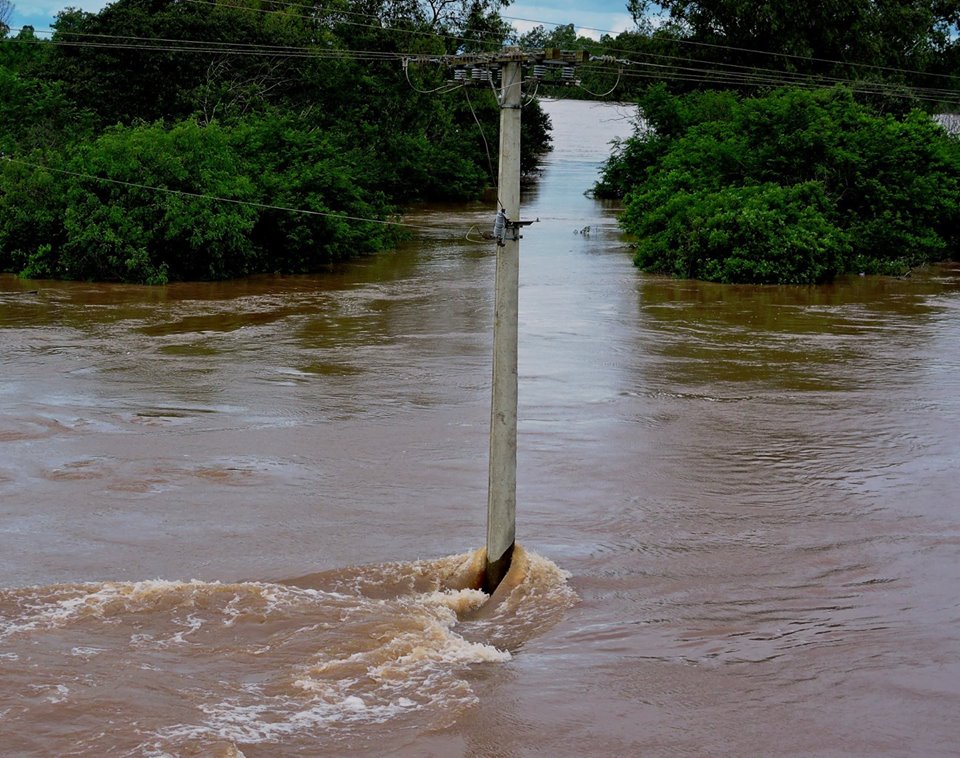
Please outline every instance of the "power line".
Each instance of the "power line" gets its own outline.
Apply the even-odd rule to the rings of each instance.
[[[382,18],[375,15],[335,9],[319,9],[313,6],[297,4],[283,4],[281,0],[262,0],[282,6],[283,12],[292,7],[311,11],[312,15],[294,14],[295,18],[316,21],[316,14],[325,14],[329,16],[349,16],[373,20],[377,24],[361,24],[340,19],[337,23],[424,37],[431,37],[459,42],[480,40],[462,35],[451,35],[441,34],[433,30],[428,31],[402,28],[397,26],[384,27]],[[667,41],[725,50],[762,54],[771,56],[868,68],[886,71],[956,79],[960,77],[898,68],[781,53],[679,39],[668,39]],[[752,67],[721,62],[706,61],[650,52],[613,48],[605,45],[604,50],[695,63],[704,63],[714,67],[724,67],[748,69]],[[219,45],[229,47],[228,52],[242,53],[232,49],[250,47],[261,49],[265,47],[290,50],[287,55],[295,57],[300,53],[305,57],[319,54],[309,48],[299,48],[280,46],[247,45],[240,43],[197,43],[195,44]],[[185,0],[194,4],[270,14],[281,11],[228,4],[214,0]],[[501,18],[555,26],[563,26],[556,23],[502,15]],[[805,76],[792,72],[756,67],[756,69],[784,76]],[[492,36],[496,32],[468,28],[463,31]],[[371,56],[398,57],[397,53],[379,53],[375,51],[367,51]],[[592,27],[578,27],[583,29],[612,34],[616,32]],[[197,52],[214,52],[205,47]],[[129,37],[128,39],[152,40],[148,38]],[[79,36],[85,33],[64,32],[73,35]],[[109,37],[112,35],[88,35],[92,36]],[[833,81],[840,82],[844,80],[834,78]],[[173,43],[181,40],[165,40]],[[170,51],[181,51],[178,47]]]
[[[786,80],[803,80],[812,79],[825,82],[841,83],[853,81],[873,81],[858,79],[846,79],[820,74],[808,74],[748,65],[707,61],[701,59],[645,52],[631,51],[635,55],[692,64],[697,63],[705,64],[711,70],[723,71],[731,70],[748,72],[752,74],[760,73],[773,75]],[[959,94],[958,90],[932,87],[912,87],[917,90],[943,93],[955,96]],[[654,64],[636,60],[630,58],[631,62],[636,64],[654,66]]]
[[[473,37],[445,34],[441,34],[435,31],[416,30],[393,26],[385,27],[380,17],[372,15],[350,13],[349,15],[360,15],[379,22],[375,24],[366,24],[338,19],[336,23],[344,25],[402,34],[407,34],[422,37],[429,37],[458,42],[468,42],[483,43],[483,40]],[[278,11],[269,9],[256,8],[240,5],[233,5],[217,0],[183,0],[187,2],[202,5],[266,14],[278,13]],[[287,14],[288,17],[297,18],[310,21],[316,21],[315,16],[300,14]],[[347,12],[322,10],[321,12],[334,13],[346,16]],[[287,6],[314,10],[312,6],[296,5]],[[489,34],[494,33],[483,30],[472,30],[478,33]],[[496,41],[501,44],[502,39]]]
[[[842,84],[858,94],[884,95],[901,98],[910,98],[933,103],[960,101],[960,93],[940,88],[918,87],[904,84],[864,80],[846,80],[833,77],[806,75],[769,69],[735,66],[739,71],[721,67],[699,68],[621,59],[620,64],[626,64],[661,69],[663,73],[658,74],[616,70],[619,77],[683,81],[706,84],[724,84],[732,86],[795,86],[805,88],[821,88]],[[89,42],[18,40],[28,44],[48,44],[68,47],[113,50],[128,50],[140,52],[213,54],[295,59],[350,60],[374,62],[397,62],[409,56],[405,53],[393,53],[342,49],[328,50],[277,46],[276,51],[253,45],[239,46],[228,43],[215,43],[223,46],[206,47],[203,41],[187,40],[178,45],[170,44],[154,45]],[[441,85],[435,91],[454,91],[458,86]],[[117,39],[132,39],[119,35]],[[595,70],[605,70],[601,64]],[[95,35],[106,38],[111,35]],[[135,38],[146,41],[151,38]]]
[[[405,57],[404,53],[384,51],[333,49],[250,43],[225,43],[209,41],[71,32],[64,32],[65,35],[101,39],[159,43],[154,45],[58,40],[49,40],[49,44],[82,48],[123,49],[152,52],[182,52],[262,56],[276,58],[308,58],[394,61]],[[710,68],[698,68],[666,65],[630,59],[617,62],[660,68],[666,71],[679,70],[707,75],[704,83],[756,84],[763,83],[775,86],[800,85],[811,82],[818,86],[833,83],[872,89],[907,86],[921,99],[932,101],[957,97],[959,93],[947,89],[845,79],[736,64],[712,62],[678,56],[634,51],[624,51],[632,54],[687,63],[703,63]],[[677,80],[693,81],[690,77],[673,76]],[[207,0],[189,0],[208,5]],[[37,39],[18,41],[40,43]],[[747,72],[739,76],[732,76],[736,72]],[[437,35],[426,31],[417,34]],[[396,29],[402,32],[412,31]]]
[[[764,88],[789,86],[808,90],[829,89],[835,86],[843,86],[854,94],[882,96],[919,100],[931,103],[956,104],[960,101],[942,97],[926,96],[890,89],[859,87],[854,83],[842,85],[817,84],[813,82],[779,82],[774,80],[732,76],[710,73],[698,75],[694,74],[676,74],[648,73],[637,71],[624,71],[623,78],[645,79],[652,81],[685,81],[693,83],[734,86],[743,86]]]
[[[436,231],[431,228],[395,221],[352,216],[344,213],[315,211],[313,210],[268,204],[187,191],[154,186],[50,167],[0,154],[0,159],[39,170],[62,174],[79,178],[165,193],[263,209],[289,212],[312,216],[328,217],[338,219],[402,227],[424,231]]]
[[[908,86],[916,98],[934,102],[957,97],[959,93],[941,88],[923,87],[852,80],[697,59],[649,52],[625,50],[603,46],[605,50],[694,64],[702,63],[710,68],[659,65],[643,61],[630,60],[631,65],[641,65],[704,75],[703,83],[716,83],[781,86],[823,86],[829,83],[858,87],[858,91],[904,86]],[[170,43],[159,45],[122,45],[103,43],[80,43],[53,39],[51,44],[164,52],[184,52],[267,56],[271,57],[344,59],[389,61],[401,58],[405,54],[379,51],[326,50],[322,48],[231,43],[64,32],[64,35]],[[283,11],[292,8],[310,9],[314,15],[297,15],[293,17],[316,21],[316,13],[332,16],[348,16],[376,20],[377,24],[361,24],[339,20],[335,22],[405,34],[459,41],[478,41],[464,36],[439,34],[435,31],[412,30],[399,27],[384,27],[382,19],[375,15],[329,9],[318,9],[305,5],[283,5]],[[760,50],[675,39],[678,44],[690,43],[714,48],[854,66],[927,76],[924,72],[787,54],[778,54]],[[273,14],[279,11],[218,3],[213,0],[185,0],[196,4]],[[500,18],[561,26],[553,23],[507,16]],[[669,77],[683,81],[697,81],[696,77],[676,75]],[[748,72],[736,77],[729,69]],[[481,34],[494,34],[487,30],[468,30]],[[601,32],[614,32],[590,27],[580,27]],[[893,92],[894,96],[907,97],[903,92]],[[281,0],[263,0],[279,4]],[[955,79],[949,75],[935,75]]]
[[[26,40],[14,38],[12,41],[24,44],[49,45],[82,48],[128,50],[150,52],[183,52],[240,55],[259,56],[275,58],[316,58],[337,60],[347,58],[359,60],[394,62],[403,58],[406,54],[381,51],[362,51],[345,49],[284,46],[265,46],[248,43],[223,43],[199,40],[181,40],[165,38],[131,37],[133,36],[96,34],[87,36],[109,39],[164,43],[172,44],[128,44],[113,42],[77,41],[56,39],[46,40]]]
[[[904,73],[960,80],[960,75],[925,72],[918,70],[839,60],[778,52],[714,43],[709,43],[679,38],[661,37],[660,40],[677,44],[739,52],[745,52],[777,58],[785,58],[813,62],[827,63],[835,65],[859,67],[898,73]],[[556,27],[568,25],[555,22],[542,21],[510,16],[501,16],[504,20],[521,21]],[[578,29],[597,32],[611,35],[632,34],[628,31],[617,32],[617,31],[577,25]],[[604,44],[604,49],[614,52],[635,53],[639,51],[608,47]]]
[[[294,18],[316,21],[316,14],[325,14],[329,16],[348,16],[373,20],[377,24],[363,24],[341,20],[337,23],[373,29],[460,42],[482,42],[475,37],[465,36],[469,32],[477,35],[496,36],[497,32],[487,30],[466,28],[463,35],[442,34],[435,31],[408,29],[396,26],[384,27],[382,18],[376,15],[336,9],[317,8],[307,4],[287,4],[280,0],[261,0],[282,6],[283,13],[290,8],[308,10],[315,15],[293,14]],[[888,66],[769,51],[746,47],[703,42],[679,38],[659,38],[664,41],[675,44],[755,54],[772,57],[870,69],[889,72],[959,80],[960,76]],[[233,5],[217,0],[184,0],[194,4],[267,14],[274,14],[282,11],[239,5]],[[560,23],[512,16],[500,15],[502,20],[519,21],[553,27],[568,26]],[[681,57],[603,46],[606,51],[687,60]],[[613,35],[631,32],[617,32],[613,30],[577,25],[578,29]],[[719,66],[735,66],[736,64],[689,59],[693,62],[707,63]],[[74,32],[63,32],[67,34],[82,34]],[[41,33],[52,33],[45,30]],[[780,72],[786,74],[793,72]]]
[[[951,91],[912,87],[896,83],[836,79],[831,77],[787,78],[761,72],[755,74],[717,69],[674,66],[641,62],[635,62],[639,67],[659,69],[657,73],[628,69],[622,72],[623,78],[639,78],[659,80],[685,81],[708,84],[724,84],[732,86],[783,87],[797,87],[805,89],[822,89],[840,85],[857,94],[883,95],[901,98],[911,98],[933,103],[960,103],[960,93]],[[598,65],[594,69],[611,72],[620,71],[609,65]]]
[[[616,69],[619,77],[685,81],[698,83],[755,86],[796,86],[806,88],[821,88],[841,84],[860,94],[884,94],[895,97],[916,99],[932,103],[954,102],[960,97],[960,93],[940,88],[919,87],[897,83],[863,80],[846,80],[833,77],[806,75],[769,69],[734,66],[738,71],[722,67],[698,68],[621,59],[620,64],[625,64],[662,69],[663,73],[655,75]],[[185,40],[178,45],[170,44],[154,45],[89,42],[18,40],[23,43],[110,50],[128,50],[140,52],[214,54],[294,59],[352,60],[374,62],[398,62],[410,54],[342,49],[328,50],[277,46],[276,50],[264,49],[256,45],[216,43],[223,46],[208,47],[203,41]],[[433,91],[454,91],[458,86],[442,85]],[[137,39],[146,41],[151,38],[134,38],[117,35],[116,39]],[[602,64],[594,69],[604,70]],[[95,35],[107,38],[111,35]]]
[[[499,190],[498,181],[492,165],[492,159],[488,142],[484,133],[480,122],[469,96],[469,91],[465,87],[464,92],[470,111],[473,116],[485,148],[491,182],[497,187],[498,193],[497,203],[499,208],[503,207],[499,197]]]

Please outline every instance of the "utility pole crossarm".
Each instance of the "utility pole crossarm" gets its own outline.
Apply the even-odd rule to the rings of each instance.
[[[518,48],[506,48],[500,51],[489,53],[474,53],[450,55],[409,55],[406,60],[417,63],[434,63],[451,67],[475,65],[480,66],[492,66],[510,62],[516,62],[527,65],[534,65],[540,63],[570,64],[575,65],[589,62],[592,56],[586,51],[567,51],[554,48],[548,48],[536,50],[522,50]]]

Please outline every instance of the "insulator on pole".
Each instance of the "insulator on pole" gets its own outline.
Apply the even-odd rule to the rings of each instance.
[[[493,230],[493,234],[498,244],[502,244],[506,229],[507,218],[504,210],[500,209],[496,217]]]
[[[575,72],[575,68],[570,66],[566,66],[562,68],[561,76],[563,81],[567,82],[571,82],[574,80]]]
[[[540,64],[535,64],[533,68],[533,73],[535,78],[539,80],[545,78],[547,71],[547,66]]]
[[[463,68],[456,68],[453,73],[453,80],[456,82],[462,82],[466,81],[466,70]]]

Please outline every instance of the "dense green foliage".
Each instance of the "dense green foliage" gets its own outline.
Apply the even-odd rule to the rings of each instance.
[[[953,36],[960,17],[960,4],[955,0],[849,0],[814,3],[797,0],[628,0],[628,7],[642,28],[652,12],[666,12],[668,21],[659,28],[661,36],[671,35],[701,44],[698,57],[710,56],[715,62],[770,65],[770,55],[753,55],[752,50],[773,53],[791,69],[828,73],[821,63],[834,62],[832,72],[842,74],[851,70],[844,62],[935,72],[946,63],[945,53],[957,44]],[[718,46],[708,50],[705,45]]]
[[[345,0],[311,10],[299,3],[186,3],[175,0],[118,0],[96,15],[73,9],[60,13],[52,43],[37,40],[28,28],[0,42],[0,150],[10,159],[0,164],[0,269],[27,275],[143,282],[230,277],[255,272],[304,272],[357,253],[378,250],[396,240],[397,227],[382,223],[411,201],[474,198],[492,179],[485,143],[496,146],[498,108],[491,90],[425,95],[444,81],[443,67],[401,67],[399,54],[440,54],[501,45],[507,28],[497,14],[499,0],[467,1]],[[523,168],[530,172],[549,143],[549,121],[536,104],[525,110]]]
[[[637,236],[635,263],[647,270],[725,282],[819,283],[845,272],[899,273],[916,264],[957,255],[960,160],[957,142],[931,121],[930,113],[955,112],[960,102],[960,3],[956,0],[907,0],[898,3],[869,0],[812,4],[795,0],[629,0],[628,6],[638,26],[635,31],[601,39],[598,51],[641,62],[647,69],[630,69],[624,92],[638,97],[643,117],[634,136],[617,145],[596,188],[597,195],[626,197],[623,226]],[[824,89],[840,81],[846,88]]]
[[[846,83],[859,98],[887,111],[904,114],[916,106],[934,110],[956,105],[960,96],[960,0],[906,0],[900,1],[852,0],[812,3],[801,0],[626,0],[636,23],[635,29],[595,40],[575,34],[575,26],[537,27],[519,38],[525,48],[552,47],[587,50],[598,59],[576,71],[582,86],[561,89],[546,87],[544,91],[564,97],[591,97],[590,93],[604,93],[616,85],[616,97],[625,100],[640,96],[651,82],[664,82],[673,93],[722,88],[752,94],[799,81],[810,87]],[[621,68],[621,60],[631,60],[631,64]]]
[[[807,283],[824,281],[844,272],[900,273],[914,265],[955,255],[960,248],[960,140],[945,133],[928,115],[917,110],[901,118],[876,113],[842,89],[816,91],[781,89],[762,97],[739,98],[730,93],[705,92],[679,97],[669,95],[663,87],[656,87],[640,102],[646,123],[635,136],[625,141],[608,163],[597,192],[609,195],[626,194],[622,225],[637,237],[636,264],[647,270],[724,282]]]

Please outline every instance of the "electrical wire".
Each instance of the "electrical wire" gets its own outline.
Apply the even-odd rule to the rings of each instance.
[[[428,227],[424,227],[403,222],[352,216],[344,213],[316,211],[307,209],[288,207],[192,192],[148,185],[62,169],[53,168],[0,154],[0,159],[13,163],[44,171],[124,186],[189,197],[264,209],[289,212],[312,216],[328,217],[338,219],[402,227],[424,231],[436,231]]]
[[[769,51],[751,48],[675,38],[660,38],[664,41],[684,45],[739,52],[745,52],[777,58],[788,58],[788,59],[873,69],[896,73],[904,73],[938,77],[960,80],[960,75],[952,74],[930,73],[912,69],[894,67],[817,57]],[[502,15],[502,19],[512,21],[521,21],[546,26],[559,27],[567,24]],[[577,25],[577,29],[612,35],[629,34],[629,31],[618,31]],[[603,46],[611,52],[637,53],[636,50],[619,49]]]
[[[616,82],[614,84],[607,92],[601,94],[595,93],[584,87],[578,82],[576,86],[594,97],[601,98],[606,97],[613,93],[618,87],[623,75],[622,66],[618,71]]]
[[[487,233],[481,232],[476,224],[474,224],[469,229],[463,239],[474,244],[485,244],[495,239],[492,233],[486,232]],[[479,239],[472,238],[472,234],[475,232],[479,235]]]
[[[288,45],[271,45],[259,43],[223,42],[212,40],[194,40],[178,38],[151,37],[85,32],[53,30],[35,30],[35,33],[49,35],[57,34],[70,37],[91,38],[110,40],[121,40],[142,41],[154,43],[174,43],[180,45],[195,45],[207,47],[221,47],[253,50],[271,53],[307,52],[317,48],[313,47]],[[388,54],[380,51],[365,51],[384,55]],[[400,54],[389,54],[394,57]]]
[[[708,66],[711,71],[725,71],[729,70],[746,72],[753,74],[767,74],[785,79],[789,81],[794,80],[816,79],[824,81],[845,82],[851,80],[832,77],[821,74],[806,74],[798,72],[790,72],[777,69],[728,63],[707,61],[693,58],[645,52],[638,53],[634,50],[633,54],[649,58],[677,61],[688,64],[700,63]],[[950,89],[926,87],[914,87],[920,89],[957,95],[957,89]],[[657,65],[643,61],[628,59],[634,64]]]
[[[904,84],[863,80],[845,80],[833,77],[801,77],[789,72],[763,73],[763,68],[757,73],[732,71],[721,68],[702,68],[686,66],[675,66],[638,61],[630,61],[633,65],[659,69],[664,73],[648,74],[640,72],[617,72],[620,78],[642,78],[653,81],[666,79],[716,85],[764,87],[795,86],[808,89],[829,87],[840,83],[858,94],[869,94],[921,100],[926,102],[956,104],[960,99],[960,93],[944,89],[920,88]],[[305,49],[301,52],[276,52],[225,47],[214,47],[159,45],[155,46],[61,41],[53,40],[33,43],[84,48],[125,50],[168,53],[177,52],[231,55],[264,56],[273,59],[291,58],[380,62],[395,62],[410,54],[396,53],[385,54],[372,51],[337,50],[330,51]],[[458,86],[444,87],[437,90],[454,91]],[[595,66],[595,70],[605,70],[603,66]]]
[[[773,57],[871,69],[890,72],[960,80],[960,75],[945,74],[902,68],[761,50],[750,48],[674,38],[665,40],[677,44],[756,54]],[[339,20],[338,23],[380,30],[388,29],[393,33],[432,37],[462,42],[481,42],[475,37],[441,34],[435,31],[426,31],[396,27],[384,27],[382,18],[375,15],[335,9],[325,9],[305,4],[289,4],[279,0],[261,0],[279,5],[285,13],[291,7],[310,11],[312,15],[293,14],[294,18],[316,21],[316,14],[347,16],[375,20],[376,24],[363,24]],[[195,4],[272,14],[281,11],[238,5],[231,5],[220,0],[183,0]],[[503,20],[520,21],[555,27],[564,26],[558,23],[512,16],[500,15]],[[499,42],[503,41],[497,32],[468,28],[463,31],[494,37]],[[578,29],[613,35],[622,33],[595,27],[578,26]],[[639,51],[615,48],[604,45],[604,49],[610,52],[619,52],[636,55]],[[689,60],[678,56],[650,53],[638,53],[663,58],[674,58],[678,60]],[[715,66],[737,66],[718,62],[698,61]],[[779,72],[786,75],[792,72]],[[76,35],[82,33],[67,32]]]
[[[128,50],[148,52],[178,52],[260,56],[275,58],[316,58],[337,60],[348,59],[372,61],[394,62],[410,55],[403,53],[391,53],[376,51],[363,51],[342,49],[300,48],[279,46],[275,49],[256,45],[247,45],[243,43],[220,43],[195,40],[166,40],[161,38],[156,41],[175,43],[149,45],[102,42],[59,40],[19,40],[13,37],[13,41],[23,44],[49,45],[82,48]],[[143,38],[118,36],[117,39],[129,39],[153,42],[153,38]],[[100,37],[108,37],[111,35],[94,35]]]
[[[523,103],[521,107],[527,107],[533,103],[536,100],[541,80],[537,78],[533,79],[534,83],[534,90],[525,103]]]
[[[490,71],[491,75],[487,80],[490,85],[492,91],[495,99],[497,101],[498,105],[503,106],[503,97],[501,92],[497,90],[494,80],[493,72]],[[501,87],[505,86],[501,81]]]
[[[919,70],[869,64],[761,50],[757,49],[680,39],[666,39],[678,44],[726,50],[736,52],[746,52],[774,57],[872,69],[898,73],[904,73],[960,80],[960,75],[925,72]],[[383,29],[381,17],[375,15],[334,9],[320,9],[308,4],[290,4],[280,0],[261,0],[264,2],[273,3],[284,8],[299,8],[317,13],[363,18],[377,21],[379,25],[369,27]],[[396,32],[423,35],[431,35],[461,41],[480,41],[475,38],[471,38],[390,27],[391,31]],[[500,18],[509,21],[519,21],[546,26],[559,27],[568,25],[559,23],[500,14]],[[618,32],[613,30],[577,25],[577,29],[611,35],[617,35],[630,32]],[[468,28],[463,31],[479,35],[497,37],[498,32]],[[613,48],[604,45],[604,49],[612,52],[637,53],[637,51]],[[192,2],[208,4],[221,3],[223,0],[186,0]],[[683,60],[680,56],[660,56],[672,57]],[[300,16],[304,18],[315,18],[312,16]],[[714,65],[735,65],[718,63]],[[240,8],[244,6],[226,6]]]
[[[618,65],[629,61],[632,65],[642,65],[667,69],[682,69],[686,68],[690,70],[732,73],[743,73],[751,76],[768,75],[786,83],[797,81],[813,80],[819,82],[846,83],[853,81],[871,81],[845,79],[824,75],[807,74],[734,64],[715,64],[711,62],[674,56],[641,53],[645,56],[679,61],[687,64],[700,63],[705,64],[706,68],[689,69],[689,67],[653,63],[630,59],[613,59]],[[960,94],[956,89],[951,89],[903,85],[915,90],[932,94],[943,94],[951,96],[956,96]]]
[[[409,74],[408,59],[404,59],[403,64],[404,74],[407,82],[411,89],[419,94],[425,95],[440,92],[444,94],[455,91],[464,87],[466,83],[447,82],[431,90],[422,90],[417,88],[410,79]]]
[[[349,16],[374,20],[376,24],[358,24],[351,22],[343,22],[367,28],[384,29],[383,22],[378,16],[334,9],[319,9],[308,5],[286,4],[278,0],[264,0],[281,6],[284,11],[293,8],[309,9],[313,15],[304,15],[294,16],[315,22],[317,13],[340,16]],[[705,43],[694,43],[703,46],[745,52],[752,52],[797,59],[863,67],[906,73],[928,75],[923,72],[906,69],[899,69],[892,67],[885,67],[819,58],[774,53],[746,48]],[[687,62],[699,62],[708,64],[714,69],[727,67],[755,71],[762,71],[790,79],[805,76],[798,73],[718,62],[712,62],[654,53],[642,52],[643,56]],[[461,41],[479,41],[474,38],[462,36],[440,34],[435,31],[428,31],[405,29],[397,27],[388,27],[392,33],[411,34]],[[230,5],[217,0],[185,0],[199,4],[265,13],[278,13],[276,10],[253,8],[248,6]],[[287,49],[289,55],[315,56],[320,54],[317,49],[303,48],[298,49],[282,46],[243,46],[257,48],[259,53],[265,48],[275,49],[279,52]],[[402,54],[365,51],[367,55],[378,57],[397,57]],[[501,18],[560,26],[551,22],[544,22],[508,16]],[[637,51],[620,50],[604,46],[610,52],[623,52],[636,55]],[[478,34],[491,35],[495,32],[466,29]],[[615,32],[589,27],[580,28],[611,33]],[[932,74],[953,79],[959,78],[951,75]],[[213,52],[208,47],[194,51]],[[679,44],[691,41],[685,40],[671,40]],[[196,44],[221,45],[220,43],[201,43]],[[149,38],[128,38],[149,41]],[[174,51],[180,51],[182,48],[170,48]],[[83,33],[65,33],[73,35],[78,35]],[[846,80],[831,78],[838,82]],[[229,47],[234,52],[235,45]],[[93,36],[110,36],[108,35],[89,35]],[[945,91],[953,96],[952,91]],[[176,40],[167,40],[173,42],[180,42]],[[66,44],[60,40],[59,44]],[[221,43],[227,45],[231,43]]]
[[[670,77],[682,81],[753,86],[801,86],[812,83],[817,87],[828,86],[832,83],[855,87],[858,93],[865,91],[888,93],[897,97],[917,97],[934,103],[960,97],[960,93],[942,88],[922,87],[864,80],[851,80],[733,64],[722,64],[659,54],[640,53],[645,56],[691,63],[701,62],[710,67],[680,66],[625,59],[616,60],[618,67],[623,64],[661,69],[666,72],[682,71],[703,76],[674,75]],[[243,55],[257,55],[275,58],[316,58],[332,60],[393,61],[411,57],[407,53],[363,50],[333,49],[239,43],[222,43],[206,41],[139,37],[124,35],[71,33],[74,36],[87,36],[96,38],[169,43],[152,45],[60,40],[18,40],[24,42],[80,47],[158,52],[182,52]],[[206,4],[207,0],[195,0]],[[910,94],[904,93],[905,87]]]
[[[378,24],[366,24],[338,19],[337,24],[401,34],[407,34],[422,37],[436,38],[460,43],[470,42],[483,44],[483,40],[472,37],[437,33],[439,32],[411,29],[404,29],[400,27],[385,27],[380,17],[374,15],[358,14],[349,15],[362,15],[370,19],[376,20]],[[185,2],[216,7],[268,14],[277,13],[276,10],[257,8],[241,5],[232,5],[221,0],[183,0]],[[297,18],[316,22],[316,17],[312,15],[296,14],[287,14],[288,17]],[[323,12],[335,13],[346,16],[348,12],[334,11],[319,9]],[[294,5],[288,7],[308,8],[315,11],[312,6]],[[497,40],[498,44],[502,43],[502,38]],[[493,34],[484,30],[484,34]]]
[[[857,94],[883,95],[893,97],[915,99],[933,103],[953,104],[960,102],[960,93],[943,90],[932,90],[885,82],[873,82],[866,80],[845,80],[833,78],[787,79],[769,75],[722,71],[707,68],[673,67],[660,64],[637,63],[644,68],[657,68],[658,72],[652,73],[628,69],[621,74],[625,78],[642,78],[657,81],[669,80],[708,84],[723,84],[731,86],[776,87],[790,86],[805,89],[822,89],[840,85]],[[613,67],[596,67],[613,73]]]
[[[813,82],[819,87],[831,82],[857,87],[857,92],[884,93],[899,97],[915,96],[928,101],[940,101],[960,96],[953,90],[873,82],[803,74],[760,67],[755,67],[654,53],[620,50],[629,54],[688,63],[702,63],[710,67],[674,66],[631,60],[629,64],[660,68],[666,71],[680,70],[701,76],[672,76],[681,81],[759,86],[801,86]],[[82,43],[51,39],[51,44],[147,51],[213,53],[244,55],[264,55],[274,57],[316,57],[330,59],[378,60],[389,61],[404,57],[403,53],[379,51],[329,50],[313,47],[278,46],[106,35],[64,32],[64,35],[170,43],[162,45],[117,45],[90,42]],[[263,0],[281,5],[284,11],[293,8],[309,9],[313,15],[293,16],[316,22],[316,13],[376,20],[376,25],[341,21],[336,22],[383,30],[383,21],[378,16],[334,9],[319,9],[306,5],[287,5],[278,0]],[[779,53],[706,43],[695,43],[701,46],[868,68],[887,71],[925,75],[924,72]],[[478,41],[465,36],[445,35],[436,32],[389,27],[390,32],[462,41]],[[224,3],[220,0],[185,0],[196,4],[273,14],[279,11]],[[507,16],[501,18],[560,26],[552,23]],[[907,87],[912,94],[906,94],[901,90],[891,92],[891,88]],[[615,33],[608,30],[580,27],[602,32]],[[494,32],[467,30],[489,35]],[[691,41],[683,40],[670,40],[679,44]],[[615,52],[619,50],[605,46],[606,50]],[[958,77],[946,75],[937,75],[953,79]]]
[[[863,80],[846,80],[834,77],[802,75],[791,72],[778,72],[768,69],[751,69],[737,66],[748,71],[737,71],[719,67],[702,68],[689,66],[676,66],[639,61],[628,61],[633,65],[660,69],[665,73],[647,74],[639,72],[618,72],[618,77],[658,80],[668,79],[705,84],[760,87],[795,86],[808,89],[829,87],[835,84],[842,84],[857,94],[868,94],[920,100],[933,103],[957,103],[960,93],[945,89],[917,87],[904,84]],[[289,48],[273,50],[232,46],[206,47],[200,41],[185,41],[180,45],[142,45],[87,42],[20,40],[22,42],[82,48],[107,49],[170,53],[177,52],[229,55],[264,56],[272,59],[309,58],[328,60],[350,60],[376,62],[396,62],[410,54],[373,51],[304,49]],[[453,91],[458,88],[443,86],[436,91]],[[598,97],[610,94],[598,95],[584,88],[586,92]],[[604,70],[604,66],[595,66],[595,70]]]
[[[482,128],[482,126],[470,99],[468,87],[463,89],[470,111],[473,116],[485,148],[490,178],[497,190],[497,200],[498,208],[504,208],[504,207],[499,195],[499,181],[497,175],[493,170],[491,154],[488,142]]]

